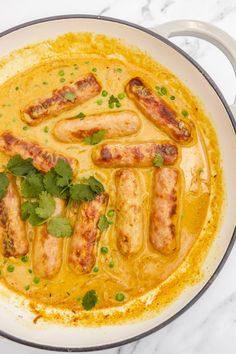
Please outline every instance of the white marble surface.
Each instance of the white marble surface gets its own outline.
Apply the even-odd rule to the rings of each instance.
[[[236,246],[235,246],[225,266],[213,284],[199,301],[193,307],[171,324],[153,335],[129,345],[99,352],[109,354],[189,354],[236,354],[236,280],[235,274],[236,264]],[[78,13],[102,15],[124,19],[147,27],[151,27],[167,21],[179,19],[193,19],[207,21],[220,27],[236,38],[236,0],[125,0],[68,0],[64,1],[52,0],[42,0],[38,1],[26,0],[2,0],[0,16],[0,32],[23,22],[43,17],[62,14],[73,14]],[[232,103],[236,92],[235,78],[232,69],[222,53],[206,42],[191,38],[178,38],[173,41],[179,45],[200,63],[214,79],[224,94],[228,102]],[[23,346],[9,341],[4,338],[0,338],[0,353],[13,354],[35,354],[44,353],[41,350]]]

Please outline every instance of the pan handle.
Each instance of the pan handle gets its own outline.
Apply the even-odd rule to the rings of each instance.
[[[154,31],[162,35],[167,38],[178,36],[186,36],[184,35],[200,38],[210,42],[220,49],[224,53],[231,63],[236,77],[236,41],[232,37],[222,30],[214,25],[199,21],[191,20],[176,20],[178,21],[173,21],[162,24],[152,29]],[[231,108],[236,120],[236,96],[235,100]]]

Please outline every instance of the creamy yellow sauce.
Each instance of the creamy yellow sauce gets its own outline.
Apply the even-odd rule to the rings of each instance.
[[[110,196],[108,209],[115,209],[116,195],[114,176],[116,169],[96,168],[91,159],[91,147],[83,143],[73,144],[64,144],[57,141],[52,134],[55,123],[62,118],[72,117],[82,112],[86,115],[109,111],[108,101],[110,94],[116,96],[124,91],[125,84],[133,77],[139,76],[155,90],[156,85],[167,88],[167,94],[162,97],[178,114],[181,119],[191,120],[195,125],[193,142],[188,146],[180,146],[180,157],[176,165],[182,171],[181,186],[181,200],[179,212],[178,250],[169,256],[164,256],[154,250],[149,241],[149,222],[153,167],[139,169],[142,177],[144,228],[144,240],[142,250],[136,255],[128,258],[122,256],[117,248],[115,221],[102,235],[98,245],[97,260],[96,265],[100,271],[78,276],[70,270],[67,263],[69,239],[64,240],[63,265],[58,275],[50,280],[40,279],[39,284],[34,284],[30,250],[29,261],[25,263],[18,259],[1,259],[2,279],[8,287],[30,298],[31,302],[35,304],[40,303],[70,309],[78,316],[82,310],[81,299],[88,290],[95,289],[99,299],[96,309],[101,309],[120,306],[115,297],[119,291],[125,295],[124,304],[163,284],[167,284],[168,296],[159,294],[158,303],[167,303],[177,295],[173,277],[168,286],[168,277],[175,272],[179,290],[188,283],[194,281],[193,275],[199,273],[202,258],[214,237],[221,211],[223,192],[219,150],[215,133],[199,102],[175,76],[148,56],[134,48],[129,49],[116,39],[108,41],[107,37],[97,36],[95,41],[91,34],[70,34],[53,41],[28,47],[27,65],[23,66],[24,50],[19,51],[0,63],[0,72],[9,72],[9,62],[14,63],[18,54],[19,72],[11,76],[0,88],[0,132],[9,130],[27,139],[33,139],[44,145],[78,159],[79,167],[75,179],[92,175],[101,181]],[[103,89],[109,93],[107,97],[98,96],[79,106],[56,117],[45,121],[35,127],[29,127],[20,119],[20,111],[29,104],[49,95],[53,89],[61,87],[89,72],[93,72]],[[121,107],[112,109],[116,111],[130,109],[137,113],[142,122],[141,129],[132,136],[119,138],[118,142],[132,142],[154,140],[171,140],[163,133],[139,111],[133,102],[125,96],[121,101]],[[135,317],[145,311],[145,307],[135,307],[127,317]],[[178,278],[178,268],[184,260],[189,264],[184,274]],[[0,164],[3,169],[9,157],[0,152]],[[33,228],[28,225],[28,237],[32,247]],[[99,251],[102,246],[108,247],[109,251],[105,256]],[[10,273],[6,270],[9,264],[15,264],[15,271]],[[68,210],[68,215],[73,223],[73,210]],[[184,110],[188,111],[188,117],[184,118],[180,113]],[[203,228],[211,216],[211,225]],[[202,237],[206,239],[204,248],[200,241]],[[63,77],[58,74],[60,70],[65,70]],[[192,260],[190,250],[196,256]],[[109,265],[111,260],[114,264],[113,269]],[[97,99],[102,99],[102,104],[97,103]],[[171,95],[175,96],[175,100],[170,100]],[[153,302],[158,309],[156,298]],[[117,319],[112,315],[110,321]],[[25,290],[26,285],[30,286],[29,290]]]

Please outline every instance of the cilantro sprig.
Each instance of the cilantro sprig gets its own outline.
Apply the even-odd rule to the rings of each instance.
[[[6,173],[2,172],[0,172],[0,199],[4,198],[7,192],[8,184],[9,186],[9,181],[7,176]]]
[[[91,145],[95,145],[102,141],[104,139],[107,132],[107,130],[99,130],[99,131],[89,136],[85,137],[83,141],[84,141],[85,144]]]
[[[82,304],[83,308],[87,311],[91,310],[96,305],[98,301],[98,297],[96,291],[94,290],[91,290],[87,291],[82,300]]]

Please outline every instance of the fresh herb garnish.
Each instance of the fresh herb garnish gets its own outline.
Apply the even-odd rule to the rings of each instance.
[[[95,273],[99,272],[99,269],[96,265],[93,269],[94,274]]]
[[[108,229],[109,225],[113,224],[112,223],[106,216],[107,215],[102,215],[99,220],[98,223],[98,227],[101,232],[106,231],[104,230]]]
[[[26,285],[24,288],[26,292],[27,291],[30,289],[30,285]]]
[[[78,202],[89,201],[93,200],[95,197],[96,193],[91,189],[89,185],[83,184],[75,184],[70,187],[70,195],[71,199]]]
[[[23,221],[28,220],[28,221],[32,226],[36,226],[41,224],[45,222],[45,220],[39,217],[36,212],[36,207],[37,209],[39,205],[38,202],[33,202],[25,201],[21,206],[21,218]]]
[[[4,172],[0,172],[0,199],[4,198],[7,192],[8,184],[9,186],[9,181],[7,176]]]
[[[43,129],[44,132],[47,133],[49,132],[49,127],[47,126],[46,125]]]
[[[78,118],[82,120],[85,118],[85,114],[82,112],[81,112],[74,117],[74,118]]]
[[[95,68],[92,68],[92,72],[97,72],[97,68],[93,67]]]
[[[87,291],[82,300],[82,304],[83,308],[87,311],[91,310],[97,303],[98,302],[98,298],[95,290],[89,290],[91,291]]]
[[[118,107],[122,106],[121,105],[118,98],[113,95],[112,94],[109,98],[108,103],[109,108],[113,109],[115,105],[117,107]]]
[[[71,225],[68,219],[63,217],[53,217],[48,221],[47,228],[48,232],[53,236],[58,237],[70,237],[72,234],[73,230]]]
[[[171,95],[173,96],[170,96],[170,100],[175,100],[175,96]]]
[[[43,179],[43,175],[41,173],[35,172],[21,180],[21,193],[23,197],[28,198],[38,197],[41,192],[44,191]]]
[[[25,176],[28,174],[36,171],[32,163],[32,158],[22,159],[22,157],[18,154],[14,156],[8,161],[7,168],[13,175],[18,176]]]
[[[104,138],[106,134],[107,130],[101,130],[87,137],[85,137],[83,141],[87,144],[91,145],[95,145],[102,141]]]
[[[101,99],[99,99],[95,102],[99,105],[102,105],[103,104],[103,100]]]
[[[107,216],[112,218],[115,214],[115,210],[114,209],[110,209],[107,214]]]
[[[52,215],[55,210],[56,205],[55,202],[54,198],[48,193],[45,191],[39,195],[39,205],[35,210],[36,214],[41,218],[43,219],[47,219]]]
[[[157,153],[154,158],[153,161],[153,165],[156,167],[161,167],[164,163],[164,161],[163,156],[159,153]]]
[[[57,161],[57,163],[55,167],[55,171],[58,175],[57,181],[57,185],[61,187],[65,187],[71,180],[73,176],[73,172],[71,166],[63,160],[61,159]]]

